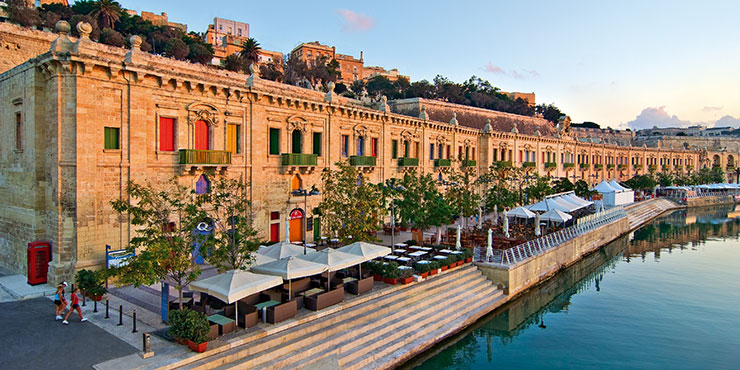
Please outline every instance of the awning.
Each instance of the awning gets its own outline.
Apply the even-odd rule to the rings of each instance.
[[[557,209],[552,210],[547,212],[540,215],[540,220],[563,223],[573,218],[572,216]]]
[[[361,256],[367,261],[380,257],[391,254],[391,250],[390,248],[374,244],[363,242],[356,242],[337,249],[339,251],[344,252],[350,254]]]
[[[189,286],[191,290],[203,292],[215,297],[229,304],[251,295],[271,288],[282,284],[283,280],[277,276],[264,275],[240,270],[231,270],[221,274],[191,283]]]
[[[298,246],[294,244],[283,241],[264,248],[260,248],[257,253],[276,259],[280,259],[285,258],[291,256],[304,255],[304,247]],[[306,248],[306,253],[311,253],[316,251],[311,248]]]
[[[615,192],[620,190],[618,189],[613,186],[608,182],[604,180],[604,181],[600,182],[598,185],[591,189],[589,190],[594,191],[596,191],[603,194],[606,193],[610,193]]]
[[[619,191],[628,191],[632,189],[630,189],[625,187],[620,184],[615,180],[611,180],[609,183],[612,187]]]
[[[364,262],[364,258],[360,256],[343,252],[330,248],[323,249],[324,250],[305,255],[297,256],[298,259],[308,261],[327,266],[329,272],[341,270]]]
[[[251,270],[256,273],[279,276],[287,280],[320,274],[328,270],[327,266],[313,262],[299,259],[294,256],[289,256],[289,257],[264,264],[252,267]]]
[[[507,213],[507,217],[512,217],[528,219],[534,218],[537,216],[533,212],[523,207],[517,207],[508,212]]]

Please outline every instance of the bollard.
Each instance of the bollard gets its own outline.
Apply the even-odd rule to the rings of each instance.
[[[98,312],[97,305],[97,300],[94,300],[94,308],[93,312],[96,313]]]
[[[133,317],[132,322],[133,320],[133,326],[132,333],[136,333],[137,332],[136,325],[136,311],[134,308],[133,313]]]
[[[84,292],[81,292],[82,294],[83,301],[82,306],[85,307],[86,305],[86,299],[85,295],[86,296]]]
[[[105,319],[109,319],[109,298],[106,297],[106,310]]]
[[[119,324],[118,322],[117,326],[121,326],[123,325],[122,318],[123,315],[122,310],[122,305],[119,305]]]
[[[143,338],[143,348],[142,348],[144,353],[147,353],[151,351],[151,345],[150,334],[148,333],[144,333],[142,334]]]

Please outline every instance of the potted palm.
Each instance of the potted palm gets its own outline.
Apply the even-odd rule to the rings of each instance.
[[[169,330],[169,335],[175,339],[179,344],[184,345],[188,344],[188,331],[189,329],[186,325],[186,319],[189,314],[190,309],[185,309],[181,310],[173,310],[169,311],[168,317],[168,321],[170,325]]]
[[[428,264],[429,268],[429,276],[433,276],[433,275],[437,274],[437,273],[439,269],[439,263],[435,261],[432,261]]]
[[[383,281],[388,284],[394,285],[398,283],[399,273],[398,264],[394,262],[390,262],[385,264],[383,270]]]
[[[210,330],[210,326],[207,317],[202,313],[190,310],[186,316],[185,324],[188,329],[187,332],[188,346],[194,351],[200,353],[204,352],[207,347],[207,335]]]

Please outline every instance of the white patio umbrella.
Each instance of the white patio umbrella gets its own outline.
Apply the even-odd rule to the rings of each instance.
[[[305,255],[297,256],[297,258],[327,266],[328,277],[327,282],[327,291],[330,291],[329,281],[331,277],[331,272],[341,270],[361,263],[364,261],[363,257],[356,255],[347,253],[330,248],[323,249],[325,250]]]
[[[507,214],[506,210],[504,210],[503,213],[503,225],[504,235],[508,238],[510,238],[510,236],[508,228],[509,226]]]
[[[494,205],[494,219],[493,224],[496,225],[498,224],[498,210],[497,205]]]
[[[229,304],[231,304],[243,298],[251,295],[274,287],[282,284],[283,282],[281,278],[277,276],[263,275],[240,270],[231,270],[224,273],[191,283],[190,288],[191,290],[203,292],[215,297]],[[235,304],[235,320],[238,325],[238,304]]]
[[[541,236],[540,223],[540,215],[538,214],[536,214],[535,223],[535,229],[534,231],[536,236]]]
[[[507,217],[513,217],[527,219],[535,218],[536,217],[535,213],[523,207],[517,207],[507,213]]]
[[[289,281],[289,297],[291,294],[291,284],[290,280],[303,277],[321,274],[329,268],[325,265],[320,264],[313,262],[299,259],[294,256],[289,256],[289,257],[271,262],[261,265],[252,267],[251,270],[256,273],[279,276]]]
[[[488,262],[492,256],[493,255],[492,246],[492,229],[489,228],[488,231],[487,243],[486,256],[486,261]]]
[[[337,250],[342,252],[359,256],[363,258],[363,262],[391,254],[392,252],[390,248],[374,244],[363,242],[357,242],[353,243],[337,249]],[[361,270],[361,263],[359,269],[360,277],[362,277]]]
[[[253,256],[254,258],[253,265],[259,265],[275,261],[277,259],[260,253],[254,253]]]
[[[479,206],[479,210],[478,225],[478,229],[481,229],[482,227],[482,220],[483,218],[482,207]]]
[[[540,219],[548,221],[556,222],[561,223],[567,222],[568,220],[572,219],[572,216],[566,213],[556,209],[553,209],[549,211],[544,213],[540,217]]]
[[[286,243],[290,243],[290,237],[289,239],[290,231],[290,220],[286,220],[286,230],[285,234],[286,238],[285,241]]]
[[[461,248],[461,241],[460,243],[461,235],[461,226],[459,225],[457,225],[456,244],[456,250],[460,250]]]
[[[291,256],[304,255],[304,248],[306,249],[306,253],[311,253],[315,252],[315,249],[302,247],[293,244],[289,242],[284,241],[279,243],[274,244],[265,248],[260,248],[257,253],[270,257],[274,259],[280,259],[285,258]]]

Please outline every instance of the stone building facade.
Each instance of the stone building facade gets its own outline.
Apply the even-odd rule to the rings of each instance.
[[[83,36],[76,40],[69,39],[69,25],[60,21],[59,34],[48,51],[0,74],[0,193],[0,265],[25,273],[25,245],[34,240],[51,240],[54,256],[48,272],[51,282],[72,278],[75,270],[104,266],[105,248],[124,249],[134,232],[126,220],[115,213],[109,202],[125,197],[126,182],[162,184],[174,177],[181,183],[196,188],[211,180],[215,173],[249,182],[257,228],[264,239],[283,240],[287,220],[291,225],[291,240],[301,239],[304,198],[291,196],[291,190],[319,185],[321,169],[334,167],[337,161],[346,160],[360,169],[368,181],[377,183],[413,170],[445,179],[453,168],[481,173],[498,161],[557,177],[598,181],[603,178],[627,179],[660,162],[678,172],[709,164],[710,153],[687,150],[621,146],[577,142],[565,130],[548,135],[520,126],[515,118],[507,131],[493,128],[506,126],[505,119],[479,127],[462,119],[480,120],[474,108],[456,106],[451,118],[431,118],[424,105],[413,115],[394,113],[384,99],[376,107],[366,107],[355,100],[260,79],[256,72],[249,76],[155,56],[139,50],[140,38],[132,37],[130,51],[91,42],[84,27],[79,27]],[[308,197],[307,215],[320,202],[320,196]],[[306,238],[311,241],[316,233],[309,231]]]

